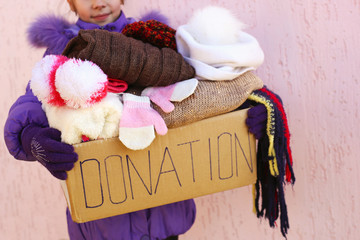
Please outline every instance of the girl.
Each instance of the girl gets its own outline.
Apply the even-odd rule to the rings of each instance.
[[[55,177],[62,180],[67,178],[66,171],[71,170],[77,160],[77,156],[72,146],[61,142],[61,132],[49,127],[47,119],[39,101],[33,94],[28,84],[25,94],[16,101],[11,108],[4,129],[5,140],[8,150],[16,159],[30,161],[39,161]],[[194,201],[188,200],[181,202],[107,218],[79,224],[73,223],[68,208],[66,212],[70,239],[81,240],[90,239],[99,240],[103,239],[114,240],[147,240],[178,239],[177,235],[185,233],[194,223],[196,211]],[[70,39],[76,36],[80,29],[102,29],[110,31],[121,32],[126,25],[135,21],[131,18],[126,18],[121,9],[124,0],[67,0],[71,10],[77,14],[79,18],[76,24],[70,24],[62,19],[51,17],[39,18],[29,29],[29,38],[31,43],[38,47],[47,47],[45,55],[51,54],[60,55]],[[249,131],[264,133],[264,124],[257,124],[263,122],[266,116],[258,119],[258,113],[253,117],[249,117],[251,127]],[[164,22],[163,16],[157,15],[156,20]],[[154,16],[148,16],[148,19],[154,19]]]
[[[19,97],[10,109],[4,132],[5,140],[8,150],[16,159],[28,161],[37,161],[47,168],[54,177],[63,180],[67,178],[66,171],[71,170],[77,160],[77,156],[72,146],[61,142],[61,132],[49,127],[47,119],[39,101],[33,94],[28,84],[25,94]],[[89,239],[98,240],[104,239],[113,240],[145,240],[178,239],[177,235],[185,233],[194,223],[196,210],[193,199],[145,210],[79,224],[73,222],[67,208],[66,212],[70,239],[75,240]],[[71,10],[77,14],[79,18],[76,24],[70,24],[64,20],[54,17],[47,17],[39,18],[30,28],[28,34],[31,43],[38,47],[46,47],[47,49],[44,55],[53,54],[57,55],[61,53],[70,39],[76,36],[80,29],[101,29],[112,31],[121,32],[126,25],[135,21],[131,18],[126,18],[121,8],[125,0],[67,0]],[[158,15],[158,21],[164,21],[162,17]]]

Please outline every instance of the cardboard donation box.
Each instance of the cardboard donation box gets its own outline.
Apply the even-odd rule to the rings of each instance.
[[[256,149],[254,136],[248,132],[245,122],[248,110],[239,110],[193,123],[185,126],[172,129],[164,136],[157,135],[152,144],[147,149],[134,151],[127,148],[116,138],[87,142],[74,145],[79,158],[72,170],[68,172],[68,178],[62,185],[73,220],[80,223],[180,201],[252,184],[256,182]]]

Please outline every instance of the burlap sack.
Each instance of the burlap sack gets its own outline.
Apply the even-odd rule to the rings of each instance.
[[[142,87],[153,86],[165,86],[194,77],[195,73],[193,67],[188,64],[181,55],[172,49],[168,48],[159,48],[116,32],[110,32],[96,29],[94,30],[80,30],[78,36],[69,41],[62,54],[70,58],[78,58],[91,61],[98,65],[110,78],[120,79],[126,81],[129,85]]]
[[[172,128],[181,126],[207,118],[211,117],[232,111],[236,109],[242,105],[250,94],[255,90],[262,88],[263,84],[262,80],[251,72],[247,72],[233,80],[227,81],[206,81],[200,80],[198,86],[193,95],[189,97],[181,102],[174,102],[175,108],[171,113],[165,113],[154,103],[153,108],[158,111],[165,121],[169,129]]]

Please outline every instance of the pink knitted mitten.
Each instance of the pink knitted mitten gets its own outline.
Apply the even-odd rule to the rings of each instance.
[[[192,95],[196,88],[198,84],[198,80],[194,78],[182,81],[163,87],[148,87],[143,90],[141,94],[143,96],[147,96],[165,112],[168,113],[174,110],[174,105],[169,101],[175,101],[179,102]]]
[[[119,138],[122,143],[128,148],[134,150],[138,150],[143,149],[149,146],[155,137],[154,128],[159,135],[165,135],[167,132],[167,127],[164,121],[157,111],[151,108],[150,103],[150,99],[145,96],[137,96],[126,92],[123,96],[123,111],[122,116],[120,121]]]

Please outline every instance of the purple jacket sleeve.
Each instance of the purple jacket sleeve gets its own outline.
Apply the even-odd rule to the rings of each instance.
[[[26,93],[18,98],[16,102],[12,106],[9,111],[8,117],[5,123],[4,132],[4,139],[9,152],[13,156],[17,159],[21,160],[34,161],[35,159],[25,153],[21,143],[21,134],[24,128],[30,124],[34,124],[43,127],[48,127],[48,123],[46,115],[42,108],[41,103],[33,93],[28,83],[26,90]]]

